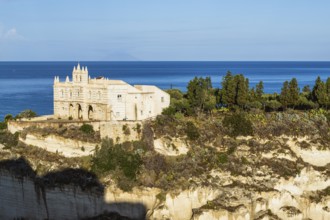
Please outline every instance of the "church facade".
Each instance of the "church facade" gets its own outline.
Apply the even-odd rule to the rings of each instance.
[[[110,121],[111,120],[142,120],[154,117],[160,114],[164,108],[168,107],[170,103],[170,98],[169,94],[155,86],[149,85],[131,85],[121,80],[110,80],[104,77],[90,78],[87,67],[82,67],[78,64],[73,70],[72,75],[72,80],[67,76],[65,82],[60,82],[58,75],[54,80],[54,116],[58,118],[65,119],[94,120]]]

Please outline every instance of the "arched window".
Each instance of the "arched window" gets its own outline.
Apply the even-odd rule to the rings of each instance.
[[[65,97],[64,96],[64,91],[62,89],[60,93],[61,93],[61,98]]]
[[[70,98],[72,98],[72,91],[70,89]]]
[[[94,111],[92,106],[89,106],[88,109],[88,118],[89,120],[93,120],[93,111]]]
[[[80,76],[80,83],[82,80],[82,76]]]

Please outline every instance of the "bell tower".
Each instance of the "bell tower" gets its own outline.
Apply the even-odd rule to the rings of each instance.
[[[77,83],[88,84],[88,78],[89,80],[88,71],[87,67],[80,67],[80,66],[79,62],[76,68],[75,66],[73,69],[72,75],[72,79],[73,83]]]

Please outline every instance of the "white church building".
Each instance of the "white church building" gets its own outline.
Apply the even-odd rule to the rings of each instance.
[[[168,107],[170,103],[170,98],[169,94],[155,86],[149,85],[131,85],[121,80],[111,80],[103,77],[99,77],[91,79],[88,73],[87,67],[82,67],[78,64],[73,70],[72,75],[72,80],[67,76],[65,81],[62,83],[57,75],[54,80],[54,116],[58,118],[65,119],[96,120],[110,121],[111,120],[142,120],[154,117],[160,114],[164,108]]]

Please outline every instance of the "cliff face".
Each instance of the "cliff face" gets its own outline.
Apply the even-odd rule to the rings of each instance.
[[[37,177],[32,174],[28,176],[21,161],[11,161],[9,165],[5,167],[1,163],[0,168],[0,219],[15,219],[19,218],[30,219],[81,219],[96,216],[106,212],[115,212],[133,219],[144,219],[145,213],[145,207],[140,203],[119,202],[113,203],[107,203],[104,199],[103,187],[91,179],[93,177],[80,171],[61,172],[48,175],[41,177]]]
[[[198,121],[199,137],[189,133],[186,124],[173,120],[170,127],[165,120],[157,127],[150,127],[149,131],[130,131],[138,130],[136,125],[126,126],[117,126],[116,135],[126,132],[121,141],[131,136],[141,136],[144,141],[134,145],[127,143],[121,147],[130,153],[137,153],[141,158],[141,165],[133,179],[122,178],[125,173],[118,167],[113,170],[107,170],[100,175],[102,184],[89,184],[94,177],[82,172],[71,172],[58,171],[54,174],[47,172],[68,167],[84,167],[92,171],[91,165],[87,163],[83,166],[81,158],[66,158],[61,155],[49,155],[38,148],[17,145],[11,149],[0,145],[2,158],[14,158],[19,154],[27,157],[35,170],[41,169],[47,173],[43,176],[37,176],[33,170],[10,169],[18,165],[2,166],[0,160],[0,212],[3,218],[25,217],[26,218],[75,219],[100,215],[106,211],[138,219],[208,220],[225,219],[330,219],[330,150],[329,145],[330,141],[329,122],[302,118],[305,120],[283,121],[263,121],[256,123],[253,136],[231,138],[227,135],[224,127],[216,121]],[[32,134],[28,133],[25,138],[31,145],[37,145]],[[40,136],[37,141],[44,144],[48,137]],[[56,148],[57,140],[47,145]],[[67,144],[74,146],[69,140],[62,140]],[[101,162],[108,162],[106,157],[101,157]],[[124,186],[131,184],[133,189]],[[40,160],[44,163],[39,168]],[[130,190],[125,192],[119,188]],[[58,166],[65,163],[68,165]],[[149,144],[147,149],[145,143]]]
[[[21,164],[15,163],[0,167],[0,219],[10,219],[22,217],[32,219],[78,219],[95,216],[107,212],[115,212],[134,219],[168,219],[179,220],[252,219],[330,219],[330,199],[329,192],[330,180],[326,170],[306,165],[297,175],[289,178],[278,177],[271,186],[266,186],[271,178],[269,174],[256,171],[258,175],[253,178],[240,175],[234,176],[227,172],[214,171],[210,173],[214,178],[209,186],[203,186],[198,184],[194,187],[181,191],[174,189],[165,193],[156,188],[135,188],[129,192],[124,192],[113,185],[107,187],[103,190],[103,186],[87,179],[93,178],[88,176],[83,173],[67,172],[62,171],[58,173],[37,177],[31,169],[22,168]],[[255,186],[264,182],[264,189]],[[80,179],[74,179],[78,176],[86,179],[87,183]],[[291,159],[296,160],[297,156],[291,155]],[[311,160],[307,156],[305,160]],[[216,182],[217,177],[221,177]]]
[[[93,154],[95,149],[96,143],[92,143],[80,141],[76,140],[68,139],[55,135],[49,135],[45,137],[35,134],[28,134],[23,138],[19,138],[21,139],[19,140],[28,145],[32,145],[46,150],[50,152],[56,153],[60,153],[66,157],[76,157],[89,155]]]

